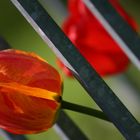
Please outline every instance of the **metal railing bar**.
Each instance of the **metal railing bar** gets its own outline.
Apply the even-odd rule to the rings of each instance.
[[[61,111],[58,118],[57,123],[57,124],[60,128],[66,135],[70,140],[79,140],[77,139],[82,140],[88,140],[88,139],[85,135],[72,120],[73,119],[70,119],[68,115],[63,111]]]
[[[0,135],[4,137],[2,138],[5,138],[5,140],[27,140],[27,138],[23,135],[21,135],[13,134],[1,129],[0,131]]]

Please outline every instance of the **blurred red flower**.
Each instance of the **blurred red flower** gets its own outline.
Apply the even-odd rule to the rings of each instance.
[[[118,45],[111,37],[96,18],[91,13],[86,7],[81,0],[69,0],[68,2],[69,16],[63,25],[63,29],[66,34],[78,49],[80,52],[102,77],[103,76],[120,73],[126,70],[129,63],[129,59],[127,57],[123,52]],[[137,30],[137,25],[135,22],[126,12],[121,6],[118,1],[119,0],[109,0],[114,8],[118,11],[118,12],[128,23],[133,29]],[[69,71],[62,63],[59,59],[57,60],[58,64],[68,76],[71,76],[70,72],[67,71]]]
[[[62,83],[61,78],[57,71],[50,65],[38,56],[31,54],[19,51],[11,50],[5,51],[0,51],[0,101],[1,105],[0,110],[0,127],[9,131],[13,133],[22,134],[36,133],[42,131],[46,130],[52,126],[56,119],[60,106],[60,97],[62,93]]]

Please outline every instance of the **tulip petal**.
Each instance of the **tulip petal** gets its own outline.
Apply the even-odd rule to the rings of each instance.
[[[76,47],[79,51],[92,66],[101,76],[106,76],[114,74],[117,74],[125,71],[130,63],[128,58],[117,43],[115,42],[109,34],[104,28],[103,26],[89,10],[84,4],[81,0],[69,0],[68,2],[68,6],[70,14],[64,23],[62,27],[65,33]],[[109,0],[112,5],[120,15],[134,30],[138,30],[138,27],[136,23],[132,17],[126,12],[120,4],[118,0]],[[62,67],[62,69],[67,76],[71,76],[70,72],[68,72],[69,70],[63,65],[59,62],[58,64],[61,69]]]
[[[1,91],[8,90],[6,91],[11,90],[21,93],[19,94],[24,94],[26,95],[35,97],[40,98],[51,100],[56,101],[58,101],[59,97],[60,97],[57,93],[49,91],[45,89],[36,88],[22,85],[17,83],[12,83],[13,82],[9,83],[0,83],[0,85]]]
[[[9,131],[13,133],[20,134],[26,134],[37,133],[48,129],[54,124],[58,114],[61,104],[60,100],[62,92],[62,80],[58,72],[50,65],[44,60],[38,56],[32,53],[27,53],[22,51],[12,50],[5,51],[0,51],[0,101],[1,105],[0,112],[0,127]]]

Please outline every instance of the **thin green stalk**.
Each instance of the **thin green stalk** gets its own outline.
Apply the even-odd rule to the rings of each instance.
[[[67,109],[73,111],[74,111],[88,115],[96,117],[103,120],[107,121],[111,122],[110,121],[105,114],[101,111],[97,110],[87,107],[79,105],[65,101],[62,101],[62,105],[61,108],[63,109]]]

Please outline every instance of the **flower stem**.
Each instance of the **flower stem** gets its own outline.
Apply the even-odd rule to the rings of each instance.
[[[67,109],[73,111],[74,111],[85,114],[96,117],[103,120],[107,121],[111,122],[110,121],[105,114],[101,111],[97,110],[87,107],[83,106],[68,102],[63,100],[62,103],[61,109],[62,108],[63,109]]]

